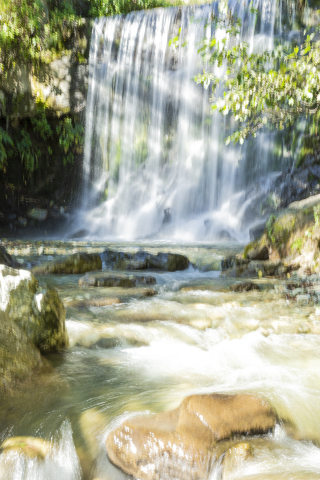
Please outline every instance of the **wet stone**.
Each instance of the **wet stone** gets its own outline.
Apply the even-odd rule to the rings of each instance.
[[[236,283],[230,287],[230,291],[231,290],[234,292],[246,292],[254,290],[260,291],[260,289],[259,285],[249,281],[247,282]]]
[[[266,433],[275,427],[276,418],[269,405],[260,399],[250,395],[214,395],[194,395],[186,398],[179,407],[175,410],[151,416],[139,416],[135,418],[126,420],[121,426],[109,434],[106,443],[109,459],[126,473],[144,480],[157,480],[161,478],[178,478],[182,480],[200,480],[208,477],[212,457],[220,441],[233,438],[239,435],[252,435]]]
[[[119,252],[108,249],[102,254],[102,257],[108,267],[113,269],[126,270],[154,270],[167,271],[171,272],[184,270],[189,267],[189,259],[183,255],[174,253],[159,253],[156,255],[141,250],[135,253],[125,252]]]
[[[81,274],[92,271],[101,270],[102,266],[102,262],[99,254],[91,253],[93,254],[81,252],[63,258],[59,258],[47,263],[34,267],[31,271],[36,275],[61,274]]]
[[[253,458],[253,454],[254,450],[252,445],[248,442],[241,442],[228,449],[223,460],[223,469],[222,480],[229,480],[227,479],[232,478],[237,469],[241,468],[245,462],[249,461]]]
[[[35,458],[43,460],[50,452],[51,444],[43,439],[36,437],[11,437],[6,440],[1,444],[0,449],[0,453],[5,453],[9,451],[15,451],[21,453],[30,458]]]
[[[117,287],[132,288],[140,286],[151,285],[157,284],[155,277],[148,275],[129,275],[117,273],[101,273],[94,275],[86,275],[79,279],[79,287]]]
[[[18,270],[0,264],[0,310],[5,311],[11,321],[15,322],[24,331],[27,336],[40,351],[45,352],[56,351],[68,345],[68,338],[65,327],[65,308],[56,290],[52,288],[39,287],[38,281],[31,272],[24,270]]]

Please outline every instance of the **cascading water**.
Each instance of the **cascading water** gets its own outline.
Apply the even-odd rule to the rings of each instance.
[[[219,13],[219,3],[197,7],[170,8],[132,13],[124,17],[118,16],[96,20],[92,35],[89,72],[89,85],[86,124],[83,201],[80,223],[87,226],[93,236],[133,238],[173,238],[185,240],[207,240],[223,238],[246,239],[249,223],[255,220],[253,210],[259,207],[262,193],[267,187],[265,180],[270,172],[283,169],[284,160],[274,154],[275,137],[266,130],[253,142],[242,146],[225,146],[224,140],[233,128],[229,119],[216,114],[210,115],[209,91],[196,84],[193,77],[205,67],[198,52],[200,40],[213,35],[221,39],[226,33],[221,30],[214,31],[211,22],[212,15]],[[241,38],[249,43],[251,49],[273,49],[275,31],[281,35],[282,19],[276,12],[279,7],[277,0],[256,0],[252,3],[231,1],[229,7],[242,21]],[[169,41],[180,32],[179,46],[169,46]]]

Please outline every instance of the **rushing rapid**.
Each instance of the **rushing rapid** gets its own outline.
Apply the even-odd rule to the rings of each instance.
[[[320,416],[320,339],[319,284],[313,278],[315,295],[311,298],[301,295],[288,300],[286,293],[286,284],[297,280],[255,279],[261,291],[235,292],[229,289],[236,279],[221,276],[218,270],[205,272],[191,266],[187,270],[176,272],[147,272],[156,278],[152,296],[145,288],[100,287],[84,289],[78,286],[79,275],[51,275],[39,279],[57,289],[66,309],[66,323],[70,344],[63,352],[47,356],[50,368],[38,375],[34,374],[31,383],[23,386],[14,397],[0,404],[1,421],[0,428],[1,441],[16,436],[41,437],[45,443],[46,457],[28,455],[12,450],[0,454],[0,477],[8,480],[94,480],[124,480],[128,477],[108,461],[105,444],[108,433],[130,416],[166,411],[176,408],[189,394],[220,393],[247,393],[259,396],[269,402],[281,420],[273,433],[249,439],[254,448],[254,458],[237,471],[237,480],[275,480],[284,479],[307,480],[320,478],[319,446]],[[185,254],[203,267],[205,260],[209,266],[211,256],[223,257],[223,247],[152,247],[149,251],[168,250]],[[211,467],[210,480],[221,480],[221,465],[218,461]],[[20,257],[34,264],[47,258],[27,255],[22,245]],[[83,244],[81,249],[103,251],[105,246]],[[61,244],[51,252],[64,252],[76,248],[75,244],[61,248]],[[113,246],[121,251],[123,247]]]

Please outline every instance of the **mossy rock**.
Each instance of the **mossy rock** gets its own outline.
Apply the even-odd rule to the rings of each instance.
[[[0,309],[6,312],[10,320],[14,321],[25,333],[31,342],[43,352],[46,352],[58,350],[68,345],[68,338],[65,326],[65,308],[55,289],[44,288],[40,288],[38,282],[32,273],[24,270],[11,269],[10,267],[0,266],[0,284],[2,295]]]
[[[269,258],[268,238],[267,237],[265,233],[261,238],[250,243],[245,247],[243,256],[245,259],[254,260],[268,260]]]
[[[125,252],[118,252],[108,249],[103,253],[103,257],[108,267],[118,270],[158,270],[171,272],[184,270],[189,267],[189,259],[183,255],[172,253],[158,253],[157,256],[141,250],[135,253]]]
[[[8,318],[4,312],[0,311],[0,397],[7,393],[11,393],[16,384],[25,380],[32,374],[34,370],[42,366],[43,362],[39,351],[27,337],[20,327]]]
[[[80,252],[66,257],[57,259],[53,261],[34,267],[31,271],[36,275],[59,274],[82,274],[87,272],[101,270],[102,268],[102,263],[101,258],[99,254],[91,254]]]

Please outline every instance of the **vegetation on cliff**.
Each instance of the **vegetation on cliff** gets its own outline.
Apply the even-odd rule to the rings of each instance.
[[[0,211],[7,211],[6,201],[9,196],[34,196],[40,194],[50,198],[50,190],[57,190],[57,185],[48,186],[60,170],[69,165],[65,172],[65,176],[77,177],[77,172],[72,165],[82,153],[84,136],[83,118],[81,111],[73,110],[63,107],[52,108],[52,104],[43,94],[44,90],[50,91],[53,97],[62,94],[55,81],[56,72],[51,69],[52,63],[67,60],[69,68],[87,63],[90,39],[91,19],[97,16],[120,14],[142,9],[169,5],[166,0],[45,0],[0,0],[0,180],[6,187],[0,194]],[[70,82],[75,85],[77,79],[72,78]],[[58,188],[62,182],[59,176]],[[75,177],[74,184],[79,183]]]
[[[294,125],[301,116],[307,118],[309,126],[309,136],[317,139],[320,114],[320,53],[319,26],[314,26],[304,31],[302,44],[282,42],[275,46],[273,50],[260,51],[252,50],[247,41],[234,42],[240,33],[241,23],[239,19],[231,13],[226,3],[221,1],[221,11],[219,17],[213,19],[215,26],[225,30],[225,37],[219,40],[214,37],[203,41],[200,51],[210,67],[196,77],[196,82],[201,83],[207,88],[211,84],[213,92],[212,99],[212,110],[217,110],[226,117],[229,113],[236,122],[236,129],[226,140],[227,145],[231,141],[242,144],[249,136],[256,136],[257,131],[267,124],[271,128],[283,130],[287,127]],[[211,67],[225,66],[224,76],[217,75],[215,69]],[[258,12],[251,8],[250,15],[257,16]],[[222,84],[225,92],[221,95],[218,89]],[[318,17],[315,11],[313,16]]]

